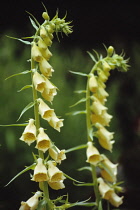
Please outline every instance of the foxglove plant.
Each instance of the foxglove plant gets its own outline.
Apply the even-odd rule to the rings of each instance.
[[[31,48],[31,57],[30,62],[31,66],[29,71],[20,72],[19,74],[14,74],[7,78],[7,79],[18,75],[31,74],[31,85],[25,85],[22,89],[32,88],[33,102],[29,103],[23,110],[18,120],[19,120],[24,113],[30,108],[34,107],[34,116],[29,117],[28,123],[20,124],[13,124],[13,126],[26,126],[21,135],[20,140],[24,142],[29,146],[35,143],[35,147],[39,154],[33,154],[34,159],[34,163],[30,166],[27,167],[13,178],[8,184],[12,182],[16,178],[20,175],[29,170],[33,170],[31,180],[39,184],[39,190],[30,198],[26,202],[22,201],[19,210],[32,209],[32,210],[39,209],[45,209],[49,210],[54,209],[60,209],[61,206],[57,207],[56,203],[64,197],[61,195],[61,199],[57,199],[52,201],[49,196],[49,190],[48,186],[53,189],[57,190],[65,188],[65,186],[63,182],[66,176],[59,168],[58,164],[61,164],[62,160],[66,159],[65,150],[58,149],[53,140],[50,139],[49,135],[46,131],[46,127],[41,126],[40,118],[46,121],[48,125],[59,132],[63,124],[63,120],[58,117],[52,105],[54,97],[57,93],[57,87],[51,82],[51,78],[55,69],[50,65],[49,60],[52,55],[50,48],[52,44],[53,38],[53,34],[56,33],[58,38],[58,32],[63,33],[67,35],[73,32],[70,25],[71,22],[66,22],[65,17],[61,19],[58,16],[58,11],[54,18],[50,20],[50,18],[45,7],[45,11],[42,15],[44,22],[40,25],[34,16],[30,14],[30,19],[32,26],[36,29],[35,35],[26,38],[32,40],[31,42],[27,40],[23,39],[17,39],[20,41],[30,46]],[[62,208],[65,209],[65,203],[64,203]]]
[[[73,115],[80,114],[86,114],[87,138],[87,144],[71,148],[71,151],[78,149],[86,148],[86,154],[87,158],[86,162],[90,164],[89,170],[91,171],[93,181],[90,185],[94,186],[95,202],[95,209],[102,210],[102,199],[107,200],[112,206],[119,207],[123,202],[123,196],[119,197],[118,192],[123,190],[122,189],[117,182],[117,168],[118,164],[112,163],[106,155],[100,153],[100,145],[103,149],[101,150],[107,150],[113,153],[114,136],[114,132],[110,132],[108,129],[111,120],[113,116],[108,113],[108,109],[105,104],[109,95],[105,89],[106,87],[106,82],[110,75],[110,71],[116,69],[122,72],[127,72],[129,66],[128,64],[128,58],[126,61],[123,54],[119,55],[115,53],[114,49],[111,45],[107,50],[107,56],[103,58],[104,57],[96,52],[97,58],[89,52],[90,57],[95,62],[89,74],[85,74],[80,72],[71,72],[78,75],[87,77],[87,83],[86,90],[80,90],[75,92],[80,93],[86,93],[86,97],[81,99],[72,106],[74,106],[84,102],[86,103],[86,109],[83,111],[76,111],[69,113]],[[87,185],[86,183],[81,185],[80,184],[77,186],[89,186],[89,182]],[[98,178],[97,171],[97,167],[100,173]],[[88,168],[86,166],[80,169],[83,170]],[[108,208],[109,210],[109,203]]]

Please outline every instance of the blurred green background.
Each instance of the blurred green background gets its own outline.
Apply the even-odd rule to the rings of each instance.
[[[72,111],[84,109],[84,103],[72,108],[69,107],[84,96],[74,93],[74,90],[85,89],[86,85],[86,78],[71,74],[69,70],[88,73],[92,67],[93,63],[86,51],[94,49],[105,56],[105,51],[102,42],[108,45],[110,44],[114,46],[118,55],[124,49],[126,54],[126,58],[130,57],[130,70],[126,73],[121,73],[116,70],[112,71],[107,85],[107,89],[109,96],[107,103],[108,111],[113,117],[109,130],[115,132],[115,141],[113,153],[105,152],[113,162],[119,162],[119,168],[118,181],[124,180],[124,204],[119,208],[125,210],[138,210],[140,205],[140,184],[139,184],[140,170],[140,107],[139,103],[140,99],[140,87],[139,83],[140,73],[140,41],[134,38],[130,43],[128,38],[125,42],[126,33],[118,34],[119,28],[108,31],[109,36],[107,36],[107,26],[101,25],[102,29],[99,37],[98,32],[100,19],[95,21],[96,31],[92,29],[88,35],[88,28],[90,24],[84,25],[83,34],[79,35],[79,40],[72,35],[62,38],[59,44],[56,38],[54,43],[51,48],[53,55],[50,62],[55,70],[51,81],[59,88],[58,93],[54,100],[53,105],[58,115],[64,118],[64,126],[59,133],[48,126],[47,122],[42,121],[43,126],[48,129],[48,134],[60,149],[68,149],[77,145],[86,143],[85,115],[70,116],[65,114]],[[26,61],[30,58],[30,48],[22,43],[18,41],[7,38],[5,35],[18,37],[35,33],[28,24],[28,31],[23,32],[20,28],[16,34],[16,30],[7,30],[10,25],[1,33],[0,44],[0,124],[11,124],[16,122],[22,110],[28,103],[32,101],[31,88],[17,93],[24,85],[31,84],[30,74],[15,77],[5,80],[9,76],[16,73],[30,69],[30,63]],[[1,138],[0,145],[0,209],[9,210],[18,209],[21,201],[24,201],[31,196],[31,192],[36,191],[38,185],[30,180],[30,176],[29,172],[22,175],[7,187],[4,187],[9,181],[13,177],[26,166],[31,165],[33,160],[32,151],[36,152],[33,144],[29,147],[19,139],[23,131],[24,127],[0,127],[0,134]],[[60,169],[72,177],[81,181],[90,182],[91,178],[90,173],[86,171],[81,172],[76,169],[88,164],[85,163],[86,157],[84,149],[67,154],[67,159],[60,164]],[[94,199],[93,191],[91,187],[77,187],[73,185],[72,180],[65,180],[66,189],[58,191],[50,190],[51,199],[68,192],[70,201],[85,200],[90,197]],[[24,123],[29,117],[33,117],[33,110],[28,110],[20,119],[19,123]],[[132,20],[129,16],[129,23],[134,26],[133,31],[135,30],[135,15]],[[82,19],[76,20],[75,12],[71,18],[75,17],[75,24],[80,22]],[[69,13],[72,14],[73,4]],[[120,19],[125,16],[124,12],[119,14],[123,14]],[[86,209],[78,206],[76,209]],[[123,11],[123,6],[120,11]],[[92,37],[94,41],[91,41]]]

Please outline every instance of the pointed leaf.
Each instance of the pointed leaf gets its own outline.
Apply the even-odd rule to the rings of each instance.
[[[76,150],[83,149],[87,147],[87,144],[82,144],[84,145],[80,145],[69,149],[64,152],[66,153],[71,152]]]
[[[21,73],[14,74],[10,76],[5,79],[6,80],[15,76],[26,74],[32,72],[29,70],[25,70],[27,71],[19,72]]]
[[[31,45],[31,42],[23,40],[18,38],[7,36],[8,38],[15,39],[22,42],[23,43],[27,45]]]
[[[27,85],[23,87],[19,90],[16,92],[21,92],[23,90],[30,88],[32,88],[32,85]]]
[[[86,110],[81,110],[83,111],[75,111],[65,114],[68,115],[75,115],[82,114],[86,114]]]
[[[14,124],[4,125],[0,125],[2,127],[17,126],[26,126],[27,124],[28,123],[24,123],[22,124]]]
[[[40,25],[36,18],[30,13],[31,12],[26,11],[34,20],[36,24],[40,27]]]
[[[87,166],[83,167],[82,167],[77,170],[80,171],[87,170],[92,171],[91,167]]]
[[[94,186],[94,184],[92,183],[84,183],[80,184],[72,183],[76,186]]]
[[[86,76],[87,78],[88,74],[83,73],[79,72],[70,71],[71,73],[82,76]]]
[[[97,62],[94,56],[88,51],[87,52],[91,58],[95,63]]]
[[[17,121],[20,119],[25,112],[34,106],[34,102],[32,102],[28,104],[22,111]]]
[[[74,91],[74,93],[79,93],[77,94],[86,93],[86,90],[76,90],[78,91]]]
[[[38,28],[34,20],[29,16],[30,21],[32,25],[36,30],[37,32]]]
[[[85,183],[80,181],[79,181],[75,179],[64,173],[63,173],[65,177],[66,177],[71,180],[78,183]]]
[[[5,186],[6,187],[7,186],[12,182],[18,177],[24,173],[31,169],[35,169],[34,168],[36,164],[37,163],[33,163],[33,164],[27,167],[20,172],[8,182]]]
[[[85,98],[83,98],[81,99],[74,104],[69,107],[73,107],[77,105],[86,101],[88,99]]]

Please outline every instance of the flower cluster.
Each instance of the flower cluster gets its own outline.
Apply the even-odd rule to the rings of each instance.
[[[46,121],[47,121],[50,126],[59,132],[63,124],[63,119],[58,118],[55,112],[55,110],[48,105],[48,102],[52,104],[54,97],[57,93],[57,88],[50,80],[54,71],[53,67],[50,65],[49,60],[52,55],[49,48],[51,46],[53,37],[53,33],[64,32],[66,35],[72,32],[71,27],[69,24],[71,22],[65,22],[65,18],[62,19],[58,18],[58,13],[51,21],[46,11],[42,15],[45,20],[42,26],[36,27],[36,33],[31,44],[31,66],[32,84],[34,104],[34,113],[35,119],[30,118],[19,140],[21,140],[30,145],[34,142],[36,143],[35,148],[38,149],[38,158],[35,158],[35,163],[33,168],[34,172],[31,180],[40,183],[47,182],[52,189],[57,190],[65,188],[64,181],[65,177],[63,173],[57,166],[57,164],[61,164],[62,160],[66,159],[65,150],[59,150],[51,140],[44,128],[40,126],[40,117]],[[38,198],[40,197],[40,193],[37,192],[35,195],[26,202],[21,202],[21,206],[20,209],[36,209],[38,202]],[[47,156],[45,160],[44,156],[47,151]],[[32,20],[33,26],[36,23]],[[41,191],[44,189],[40,187]],[[38,98],[38,93],[40,95]]]
[[[108,109],[105,104],[109,95],[105,90],[106,86],[106,82],[110,74],[110,70],[116,68],[122,71],[126,71],[128,66],[127,64],[127,60],[123,60],[123,56],[115,54],[113,47],[110,46],[107,50],[108,55],[104,58],[100,58],[98,62],[94,66],[89,75],[88,82],[87,93],[88,98],[86,99],[91,102],[86,104],[91,106],[89,108],[87,105],[87,112],[90,123],[92,130],[94,126],[93,136],[97,138],[99,143],[103,148],[112,152],[114,142],[114,132],[110,132],[106,127],[108,127],[112,117],[107,111]],[[100,169],[100,173],[101,177],[98,179],[99,187],[99,191],[103,199],[108,200],[113,206],[117,207],[122,204],[123,200],[123,196],[121,197],[118,196],[115,191],[115,184],[117,180],[117,168],[118,164],[114,164],[104,155],[99,153],[98,149],[94,146],[93,138],[90,137],[87,146],[87,162],[96,167],[97,165]]]

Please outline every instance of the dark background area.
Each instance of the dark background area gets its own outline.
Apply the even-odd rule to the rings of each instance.
[[[122,177],[125,181],[124,203],[121,209],[126,210],[139,210],[140,202],[140,184],[139,184],[140,170],[140,83],[140,3],[133,1],[96,1],[92,0],[83,1],[77,0],[73,1],[61,0],[43,0],[45,5],[51,18],[55,15],[57,9],[59,9],[59,17],[64,17],[67,11],[67,16],[66,20],[72,20],[73,32],[69,37],[64,36],[60,43],[61,49],[56,44],[53,49],[57,56],[60,63],[54,59],[52,62],[56,69],[63,64],[67,69],[71,69],[75,71],[89,71],[89,67],[91,63],[87,57],[86,51],[94,49],[103,52],[103,42],[106,46],[113,45],[118,53],[124,50],[126,58],[130,57],[130,72],[123,74],[114,71],[108,83],[108,89],[110,97],[108,105],[114,117],[112,128],[116,133],[116,143],[114,156],[112,153],[112,160],[119,161],[120,165],[119,171]],[[19,70],[18,66],[24,71],[27,67],[27,63],[21,68],[24,62],[19,58],[27,59],[29,54],[26,52],[25,47],[21,44],[14,45],[14,40],[6,41],[5,35],[9,35],[13,34],[17,37],[29,36],[34,34],[26,11],[32,13],[41,24],[43,20],[41,15],[44,10],[41,1],[37,0],[19,1],[10,0],[1,2],[0,15],[0,75],[0,83],[5,78]],[[25,200],[30,196],[32,191],[36,190],[36,185],[30,181],[28,173],[20,177],[14,182],[6,188],[2,187],[26,165],[31,164],[32,156],[25,146],[20,142],[17,146],[14,139],[21,135],[22,129],[14,128],[14,132],[11,128],[0,128],[1,138],[3,146],[0,153],[1,163],[0,170],[1,188],[0,209],[7,209],[11,210],[18,209],[21,199]],[[9,80],[8,85],[1,83],[0,104],[0,124],[4,124],[15,123],[22,109],[21,104],[25,105],[29,102],[23,102],[29,100],[28,94],[18,99],[15,94],[8,91],[21,87],[18,80]],[[63,100],[63,111],[58,104],[58,113],[70,111],[66,108],[78,99],[73,97],[73,91],[77,88],[83,87],[85,80],[79,81],[76,76],[65,73],[63,84],[61,84],[61,78],[57,75],[56,83],[60,86],[61,92],[59,98]],[[77,142],[80,142],[83,137],[87,135],[85,130],[82,134],[80,128],[83,132],[84,118],[76,118],[74,127],[72,117],[64,117],[66,120],[65,128],[62,130],[64,134],[59,135],[53,134],[59,138],[65,139],[67,148],[75,146],[75,142],[71,141],[75,138],[74,134],[77,133]],[[81,162],[85,161],[85,157],[81,151],[76,154],[68,154],[69,163],[65,162],[63,166],[67,173],[82,180],[89,182],[89,174],[85,172],[80,177],[78,172],[73,170],[77,167],[82,167]],[[67,184],[72,202],[80,198],[84,200],[88,197],[92,196],[92,188],[87,192],[85,189],[77,190],[71,186],[73,182],[68,182]],[[60,142],[60,148],[65,148],[64,142]],[[65,95],[67,102],[64,104],[63,95]],[[52,191],[51,193],[52,197],[58,196]],[[74,131],[69,134],[69,127]],[[25,115],[24,121],[26,121],[28,115]],[[3,46],[5,46],[5,50],[1,51]],[[9,135],[12,143],[8,141]],[[71,162],[75,163],[72,167]],[[83,61],[86,58],[87,63]],[[16,59],[16,63],[12,62]],[[67,194],[67,190],[63,194]],[[63,56],[66,56],[64,61]],[[3,103],[5,104],[3,109]],[[18,106],[19,112],[17,111]]]

